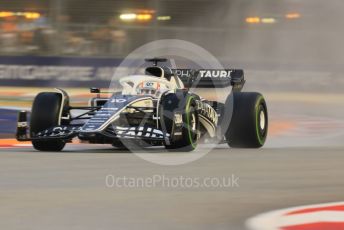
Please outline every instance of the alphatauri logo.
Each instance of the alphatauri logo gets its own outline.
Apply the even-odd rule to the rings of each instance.
[[[231,70],[199,70],[199,76],[202,78],[230,78],[233,71]]]

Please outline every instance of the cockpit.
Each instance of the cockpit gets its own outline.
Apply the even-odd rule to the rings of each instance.
[[[179,78],[173,74],[172,70],[167,67],[153,66],[145,68],[145,75],[137,75],[125,77],[120,80],[120,84],[124,87],[123,88],[122,94],[139,95],[148,95],[158,97],[165,91],[172,90],[180,88],[184,88],[183,82]]]

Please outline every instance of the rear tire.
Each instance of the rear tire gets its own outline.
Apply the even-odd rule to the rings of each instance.
[[[268,131],[268,115],[266,103],[262,95],[258,93],[234,92],[233,95],[234,104],[233,105],[233,113],[229,128],[225,135],[227,142],[230,147],[237,148],[259,148],[263,146],[266,140],[267,135]],[[229,103],[229,97],[226,103]]]
[[[62,96],[60,93],[44,92],[37,95],[33,103],[32,110],[31,114],[30,127],[31,136],[35,136],[39,132],[59,125],[60,113],[61,106],[62,102]],[[65,142],[61,140],[50,140],[46,141],[34,140],[33,139],[32,144],[35,149],[41,151],[60,151],[65,147]]]

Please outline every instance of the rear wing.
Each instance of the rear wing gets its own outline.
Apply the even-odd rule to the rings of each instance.
[[[244,74],[244,70],[234,69],[224,69],[220,70],[212,69],[202,69],[198,70],[186,69],[173,69],[172,72],[184,83],[185,87],[190,88],[190,87],[195,88],[223,88],[233,86],[233,90],[240,91],[245,83]]]

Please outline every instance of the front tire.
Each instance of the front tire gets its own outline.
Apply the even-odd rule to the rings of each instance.
[[[62,103],[62,96],[60,93],[44,92],[37,95],[33,103],[31,115],[30,126],[30,132],[33,137],[38,133],[45,130],[59,125],[60,119],[60,114]],[[61,140],[51,140],[45,141],[37,140],[33,140],[32,144],[35,149],[41,151],[60,151],[65,147],[65,142]]]
[[[266,103],[264,97],[259,93],[249,92],[251,93],[241,92],[234,92],[233,97],[229,96],[226,103],[233,99],[233,113],[231,121],[228,129],[225,135],[227,142],[230,147],[237,148],[259,148],[263,146],[266,140],[267,135],[268,131],[268,115]]]
[[[196,99],[194,95],[187,94],[183,94],[180,92],[176,94],[169,94],[165,96],[162,100],[162,110],[163,118],[162,120],[163,124],[162,128],[166,129],[166,132],[170,133],[172,136],[169,144],[165,143],[166,149],[176,151],[183,151],[187,152],[195,150],[197,146],[199,129],[199,121],[197,112]],[[175,115],[176,113],[181,114],[182,123],[176,132]],[[173,135],[180,131],[180,135]]]

